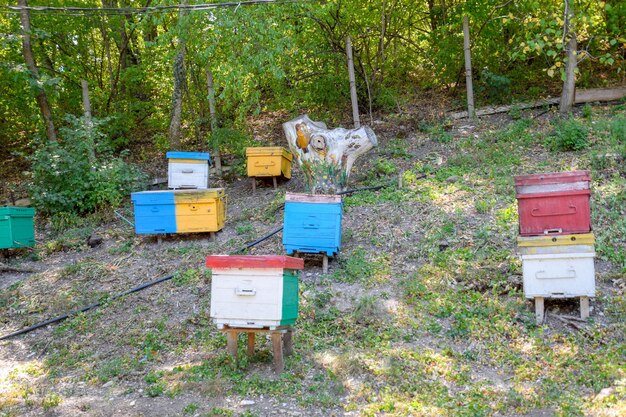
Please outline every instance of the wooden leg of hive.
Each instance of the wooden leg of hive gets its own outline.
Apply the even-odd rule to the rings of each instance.
[[[283,336],[284,355],[289,356],[293,354],[293,329],[288,329],[284,335]]]
[[[211,242],[215,242],[216,240],[216,232],[210,232],[210,240]]]
[[[256,181],[255,177],[251,177],[252,189],[254,195],[256,191]]]
[[[277,177],[275,176],[271,178],[273,179],[273,185],[274,189],[277,189],[278,188],[277,181]]]
[[[248,338],[247,343],[247,355],[249,356],[253,356],[255,351],[255,333],[253,332],[248,332],[247,335]]]
[[[282,334],[278,331],[274,331],[271,333],[273,350],[274,367],[276,373],[282,373],[284,369],[284,365],[282,345]]]
[[[583,297],[580,297],[580,313],[581,319],[587,319],[589,316],[589,297],[585,296],[581,296]]]
[[[162,242],[162,237],[161,235],[157,235],[157,245],[160,246],[161,246]]]
[[[328,265],[329,259],[328,261],[328,256],[327,254],[323,254],[323,273],[326,274],[328,273]]]
[[[227,332],[226,330],[227,340],[227,350],[230,355],[233,356],[235,365],[236,365],[237,361],[237,346],[238,332],[233,330],[228,330]]]
[[[536,321],[537,325],[543,324],[544,318],[544,297],[535,297],[534,302],[535,300],[535,313]]]

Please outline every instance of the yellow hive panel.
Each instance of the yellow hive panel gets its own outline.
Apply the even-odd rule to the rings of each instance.
[[[595,242],[594,233],[587,233],[585,234],[552,235],[544,236],[518,237],[517,242],[519,247],[544,247],[551,246],[574,245],[594,245]]]
[[[175,197],[176,227],[176,233],[215,232],[221,230],[224,226],[225,221],[226,203],[226,197],[223,189],[211,189],[207,190],[196,190],[192,191],[176,192]]]
[[[182,163],[189,164],[202,164],[207,165],[207,161],[205,160],[191,159],[182,159],[170,158],[168,163],[171,164],[178,164]]]

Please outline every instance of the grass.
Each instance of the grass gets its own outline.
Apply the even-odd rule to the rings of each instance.
[[[107,303],[103,309],[75,316],[55,329],[49,346],[37,345],[33,351],[46,353],[32,365],[20,367],[0,382],[13,387],[0,399],[0,415],[42,408],[53,410],[72,394],[42,389],[33,381],[81,381],[95,388],[111,381],[142,390],[142,397],[163,397],[177,404],[176,414],[217,416],[264,415],[261,408],[242,409],[236,405],[243,399],[280,404],[303,415],[328,415],[349,412],[362,416],[467,416],[528,415],[541,408],[556,416],[595,415],[605,417],[626,414],[626,326],[626,222],[623,209],[626,203],[625,136],[625,114],[605,114],[595,109],[574,122],[587,128],[588,149],[564,152],[548,149],[554,126],[521,118],[506,126],[479,126],[472,137],[452,137],[450,126],[424,126],[423,131],[437,150],[415,157],[408,138],[381,142],[380,155],[402,162],[402,171],[385,158],[372,158],[363,178],[370,185],[402,172],[403,188],[394,184],[377,191],[358,192],[345,198],[344,246],[329,275],[302,279],[299,314],[294,355],[286,359],[286,373],[272,375],[270,344],[258,337],[255,356],[246,357],[244,336],[240,339],[237,365],[225,352],[226,340],[209,319],[210,275],[201,262],[207,252],[233,249],[235,240],[208,248],[185,242],[154,254],[136,241],[126,240],[115,246],[112,255],[145,257],[156,263],[166,260],[177,264],[174,281],[129,299]],[[591,320],[578,329],[553,319],[545,326],[536,326],[532,309],[515,278],[521,276],[521,264],[514,251],[518,219],[512,175],[564,169],[591,169],[593,180],[592,213],[598,258],[598,291]],[[0,324],[13,323],[50,312],[50,306],[70,305],[77,300],[103,296],[99,289],[83,287],[120,273],[101,259],[85,257],[49,275],[38,275],[35,280],[54,280],[44,298],[27,283],[14,285],[0,292]],[[245,237],[254,231],[252,220],[277,223],[283,197],[279,192],[266,206],[233,225],[234,236]],[[547,302],[549,317],[578,314],[576,301]]]

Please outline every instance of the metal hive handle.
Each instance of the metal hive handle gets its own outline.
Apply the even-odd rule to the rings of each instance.
[[[572,215],[577,213],[577,207],[572,204],[571,203],[569,207],[570,211],[569,212],[551,213],[542,214],[544,213],[535,214],[541,210],[538,208],[533,208],[531,212],[531,216],[536,217],[546,217],[553,216],[568,215]]]
[[[565,275],[559,276],[553,276],[547,275],[546,271],[544,270],[539,270],[535,273],[535,277],[538,279],[569,279],[576,278],[576,270],[571,267],[566,271]]]

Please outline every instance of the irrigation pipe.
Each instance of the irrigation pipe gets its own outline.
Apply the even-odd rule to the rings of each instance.
[[[0,337],[0,341],[20,335],[54,323],[62,321],[81,312],[85,312],[102,305],[104,302],[97,302],[84,307],[59,316],[55,317],[20,330]],[[113,296],[107,300],[114,300],[135,292],[137,292],[173,278],[175,276],[172,274],[150,282],[142,284],[138,286]]]

